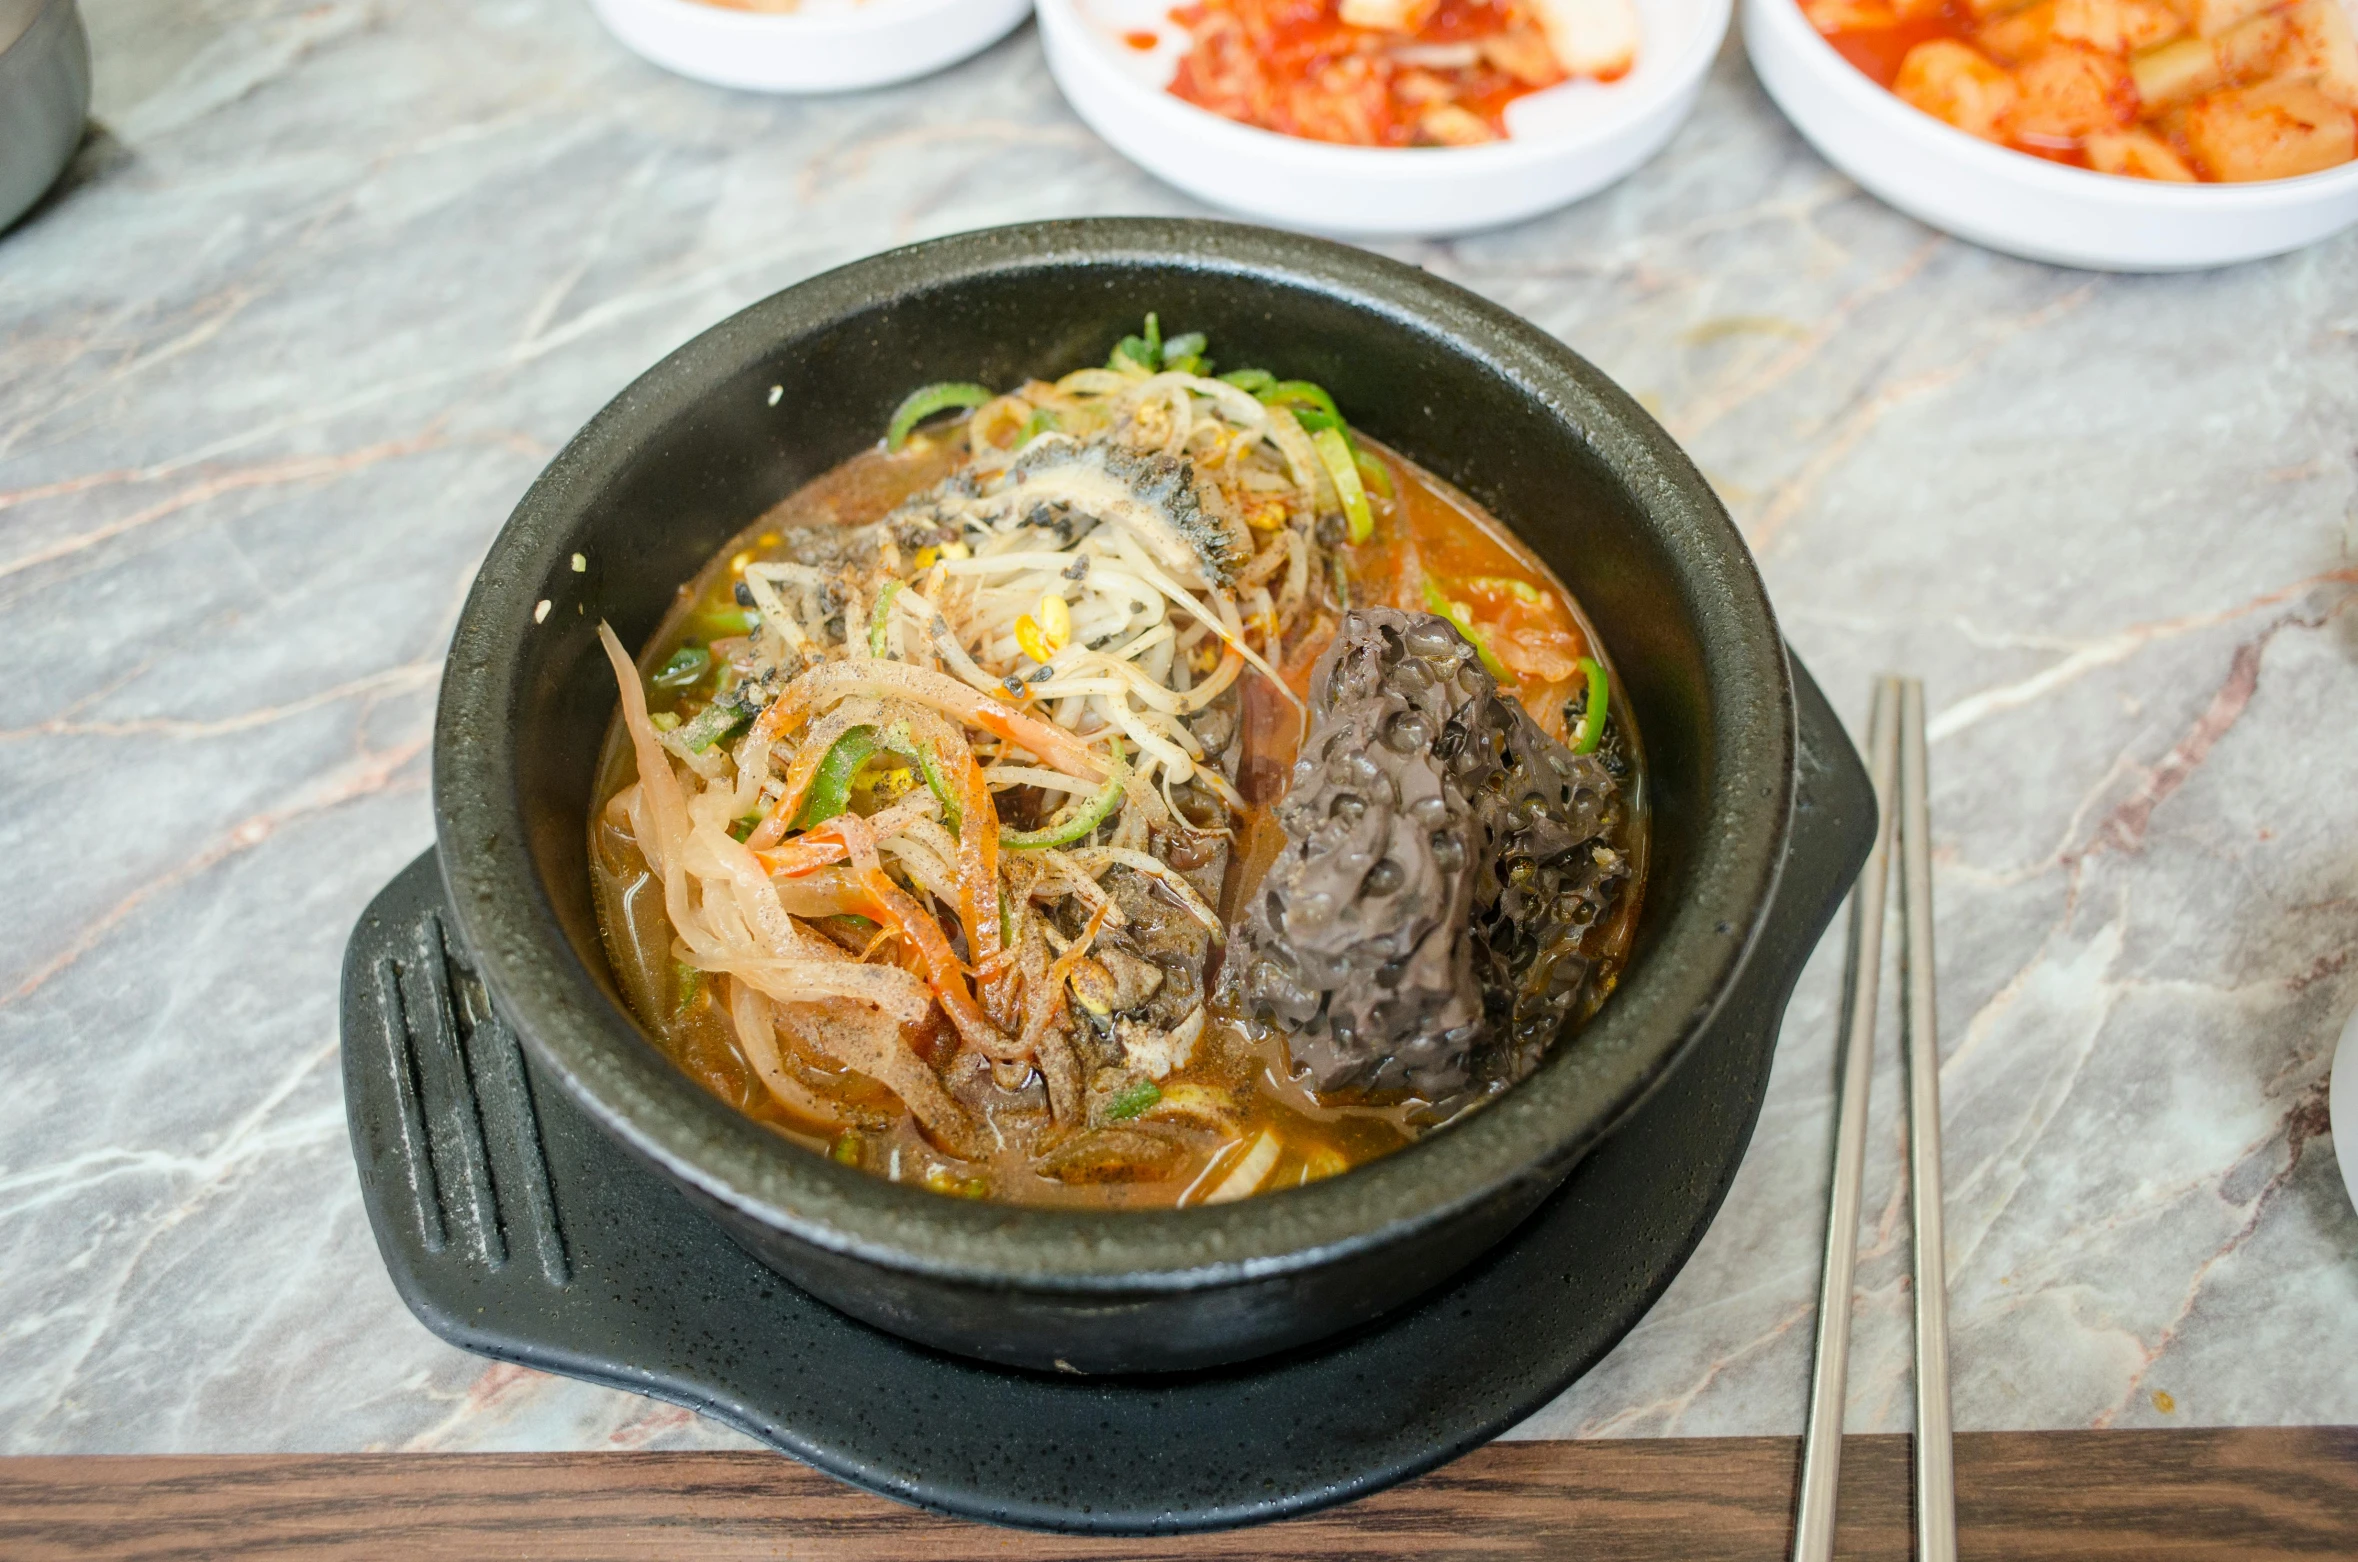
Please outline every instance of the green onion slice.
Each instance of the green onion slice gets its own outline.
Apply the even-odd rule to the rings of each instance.
[[[715,700],[677,730],[681,741],[693,752],[704,752],[750,722],[751,717],[727,701]]]
[[[1594,753],[1601,741],[1608,712],[1609,682],[1603,666],[1595,658],[1584,656],[1578,659],[1577,665],[1586,678],[1587,689],[1586,702],[1579,726],[1568,746],[1574,754]]]
[[[1372,536],[1374,523],[1371,508],[1350,450],[1338,428],[1319,428],[1310,435],[1311,442],[1337,489],[1348,525],[1349,541],[1362,544]]]
[[[1108,1105],[1106,1114],[1109,1120],[1122,1121],[1137,1117],[1157,1104],[1162,1096],[1158,1086],[1150,1080],[1139,1080],[1115,1095]]]
[[[1107,368],[1118,370],[1125,359],[1139,369],[1152,373],[1162,366],[1164,349],[1157,315],[1151,312],[1145,316],[1143,336],[1124,336],[1109,356]]]
[[[1371,492],[1387,500],[1395,498],[1395,490],[1391,476],[1384,463],[1353,441],[1351,445],[1353,460],[1365,487]]]
[[[696,646],[681,646],[649,680],[651,687],[668,690],[683,690],[698,684],[710,667],[712,659],[708,649]]]
[[[1209,340],[1203,332],[1188,332],[1170,339],[1163,345],[1161,357],[1164,369],[1200,375],[1209,366],[1204,356]]]
[[[888,450],[897,452],[904,447],[910,434],[920,422],[943,411],[960,408],[972,409],[991,399],[993,394],[987,387],[969,382],[942,382],[920,387],[903,400],[889,420],[885,443]]]
[[[887,655],[890,606],[904,583],[895,579],[883,586],[871,615],[868,632],[868,645],[871,658],[882,659]]]

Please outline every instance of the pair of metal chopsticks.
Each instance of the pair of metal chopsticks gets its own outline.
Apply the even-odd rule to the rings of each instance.
[[[1793,1557],[1796,1562],[1830,1562],[1845,1407],[1851,1308],[1889,865],[1896,813],[1903,903],[1901,1027],[1907,1068],[1916,1371],[1915,1509],[1918,1562],[1956,1562],[1954,1481],[1941,1180],[1940,1121],[1923,691],[1920,681],[1887,676],[1877,681],[1869,734],[1870,769],[1879,812],[1875,842],[1852,898],[1844,1004],[1838,1041],[1840,1088],[1833,1179]]]

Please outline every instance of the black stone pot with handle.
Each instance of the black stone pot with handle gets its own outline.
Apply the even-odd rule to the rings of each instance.
[[[681,1189],[770,1267],[845,1313],[926,1344],[1008,1365],[1098,1373],[1172,1371],[1231,1363],[1329,1336],[1429,1291],[1500,1240],[1676,1068],[1716,1020],[1770,919],[1795,820],[1795,682],[1757,571],[1730,520],[1693,464],[1633,401],[1574,352],[1510,313],[1408,266],[1326,242],[1207,221],[1118,219],[1016,226],[922,244],[855,263],[781,292],[714,327],[649,370],[592,420],[536,481],[493,546],[462,615],[442,685],[434,752],[434,805],[453,934],[537,1065],[600,1129]],[[1646,751],[1653,858],[1633,953],[1616,993],[1533,1074],[1486,1109],[1394,1155],[1311,1186],[1208,1208],[1149,1212],[1049,1210],[969,1202],[885,1182],[799,1149],[721,1104],[665,1059],[630,1018],[602,955],[585,853],[594,763],[617,696],[594,633],[601,618],[636,647],[709,555],[774,500],[870,444],[909,387],[950,378],[1005,386],[1091,364],[1152,309],[1171,330],[1206,331],[1222,358],[1324,383],[1357,425],[1452,481],[1515,530],[1574,591],[1614,659]],[[1780,996],[1815,938],[1776,938]],[[1751,1121],[1758,1095],[1724,1104]]]

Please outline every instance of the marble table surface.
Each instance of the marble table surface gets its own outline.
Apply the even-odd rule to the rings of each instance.
[[[1198,210],[1100,145],[1060,103],[1030,29],[933,81],[829,101],[773,101],[676,81],[624,54],[573,0],[84,0],[97,51],[96,131],[59,195],[0,243],[0,638],[20,671],[0,688],[0,1424],[4,1452],[690,1447],[739,1441],[686,1411],[468,1357],[432,1339],[393,1295],[361,1212],[338,1093],[334,995],[344,933],[375,889],[429,842],[426,747],[439,662],[479,556],[537,469],[602,402],[665,351],[748,301],[840,262],[912,239],[1032,217]],[[1756,548],[1791,638],[1853,723],[1876,669],[1915,669],[1930,687],[1957,1417],[1964,1429],[2358,1421],[2358,1223],[2340,1185],[2324,1094],[2330,1053],[2358,987],[2358,235],[2218,275],[2123,279],[1998,258],[1920,227],[1858,192],[1785,127],[1731,41],[1690,124],[1625,184],[1575,208],[1481,238],[1386,247],[1526,314],[1619,377],[1689,446]],[[1603,1364],[1520,1430],[1544,1437],[1797,1432],[1803,1414],[1830,1128],[1833,938],[1794,1002],[1757,1138],[1717,1225],[1659,1305]],[[1896,1048],[1888,1026],[1874,1120],[1848,1425],[1897,1431],[1911,1414]]]

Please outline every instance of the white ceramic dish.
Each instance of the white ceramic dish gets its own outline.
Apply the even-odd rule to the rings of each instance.
[[[786,93],[820,93],[889,85],[940,70],[989,46],[1017,26],[1031,8],[1031,0],[811,0],[793,13],[757,13],[704,4],[696,0],[590,0],[596,15],[625,46],[663,68],[721,86]]]
[[[1623,177],[1660,149],[1687,115],[1730,21],[1730,0],[1636,0],[1643,31],[1636,66],[1616,83],[1573,82],[1519,99],[1507,109],[1508,140],[1485,146],[1438,149],[1383,149],[1341,146],[1275,134],[1229,121],[1165,91],[1188,39],[1167,17],[1170,0],[1037,0],[1036,8],[1052,74],[1072,106],[1099,135],[1148,171],[1210,204],[1277,225],[1356,237],[1449,235],[1513,222],[1583,197]],[[1155,48],[1144,52],[1123,41],[1131,33],[1155,35]]]
[[[1779,107],[1823,156],[1873,194],[1917,219],[1991,249],[2055,264],[2116,271],[2178,271],[2219,266],[2298,249],[2358,222],[2358,163],[2295,179],[2247,184],[2174,184],[2097,174],[1991,145],[1906,105],[1847,62],[1812,26],[1795,0],[1743,0],[1743,36],[1756,72]]]

